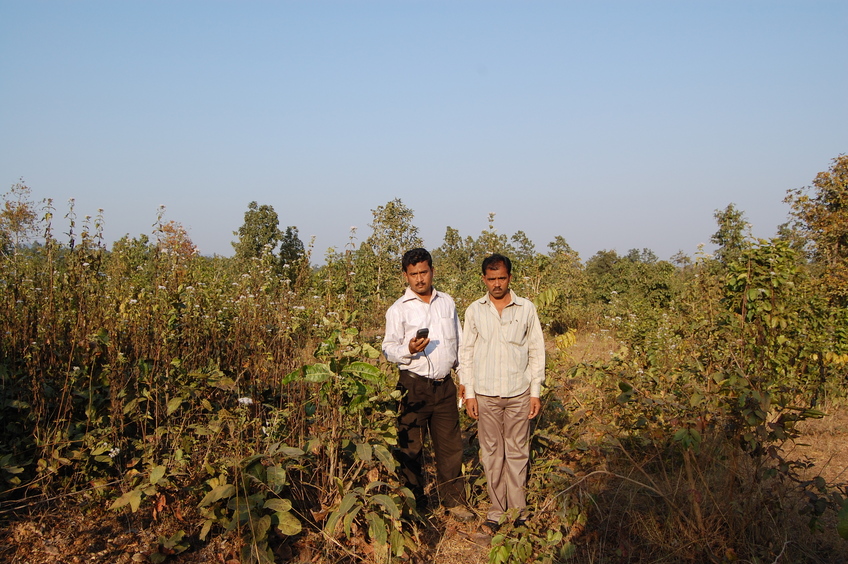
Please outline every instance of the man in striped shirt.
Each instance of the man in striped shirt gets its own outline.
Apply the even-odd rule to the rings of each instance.
[[[527,518],[525,488],[529,459],[530,420],[536,417],[541,410],[540,391],[544,380],[545,354],[543,334],[534,304],[528,300],[517,296],[509,287],[511,279],[511,260],[505,256],[494,253],[482,262],[483,281],[488,291],[484,297],[475,301],[467,308],[460,350],[460,363],[467,413],[478,422],[478,437],[491,505],[481,530],[485,535],[494,535],[507,511],[512,510],[516,526],[521,526]]]

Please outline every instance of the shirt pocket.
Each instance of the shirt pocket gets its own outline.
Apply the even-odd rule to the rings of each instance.
[[[456,342],[458,337],[456,329],[456,322],[453,314],[449,312],[439,312],[436,322],[438,326],[440,338],[449,343]]]
[[[525,344],[527,335],[526,326],[517,319],[513,319],[506,323],[505,322],[505,327],[502,327],[506,339],[509,343],[517,346],[521,346]]]

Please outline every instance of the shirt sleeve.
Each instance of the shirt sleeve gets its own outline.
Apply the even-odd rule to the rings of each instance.
[[[413,355],[410,354],[408,344],[405,340],[405,335],[403,319],[399,306],[394,305],[388,309],[386,316],[386,329],[383,341],[383,353],[388,361],[396,364],[402,367],[407,366],[411,363]]]
[[[473,305],[466,310],[465,317],[465,323],[460,342],[459,359],[459,363],[461,367],[460,379],[460,383],[465,386],[465,399],[471,399],[476,397],[474,389],[474,369],[473,364],[475,344],[477,339],[477,331]]]
[[[545,379],[545,350],[544,337],[539,319],[534,305],[530,302],[527,304],[532,308],[530,316],[528,320],[529,325],[528,352],[528,368],[530,379],[530,397],[540,398],[541,387]]]

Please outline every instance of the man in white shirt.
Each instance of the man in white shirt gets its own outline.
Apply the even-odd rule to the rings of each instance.
[[[451,370],[459,370],[458,351],[461,329],[453,299],[448,295],[433,289],[433,272],[431,253],[418,247],[407,252],[402,259],[403,274],[408,285],[404,294],[387,311],[383,353],[388,360],[398,365],[400,374],[397,387],[404,394],[399,406],[398,427],[399,448],[397,455],[407,485],[415,496],[418,509],[427,507],[422,468],[422,450],[425,431],[429,431],[435,454],[439,491],[442,503],[454,517],[460,520],[471,520],[474,516],[464,505],[464,487],[461,476],[463,449],[457,402],[457,389],[451,377]],[[417,336],[421,329],[428,329],[428,335]]]
[[[503,516],[509,509],[515,513],[516,526],[521,526],[526,518],[525,482],[529,465],[530,422],[541,410],[540,392],[544,377],[545,359],[544,338],[535,307],[529,300],[517,296],[509,287],[511,279],[511,261],[503,255],[493,254],[485,259],[482,264],[483,280],[488,290],[486,295],[472,303],[467,309],[460,353],[466,410],[471,417],[478,420],[478,437],[491,505],[481,529],[483,534],[491,536],[497,531]]]

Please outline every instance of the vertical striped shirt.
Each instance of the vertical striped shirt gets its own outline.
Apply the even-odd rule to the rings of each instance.
[[[531,397],[540,397],[541,386],[544,381],[545,353],[543,333],[534,304],[529,300],[519,297],[510,289],[511,303],[504,307],[500,315],[488,295],[475,301],[467,308],[460,350],[460,363],[462,367],[461,383],[465,385],[465,398],[474,398],[478,393],[485,396],[516,397],[529,389]]]
[[[408,287],[405,292],[386,312],[386,331],[383,342],[383,352],[387,360],[398,365],[400,369],[410,371],[420,376],[437,379],[442,378],[450,374],[451,369],[458,369],[458,347],[462,333],[454,301],[449,295],[433,290],[429,304]],[[409,351],[409,342],[420,328],[428,328],[430,341],[423,352],[412,355]]]

